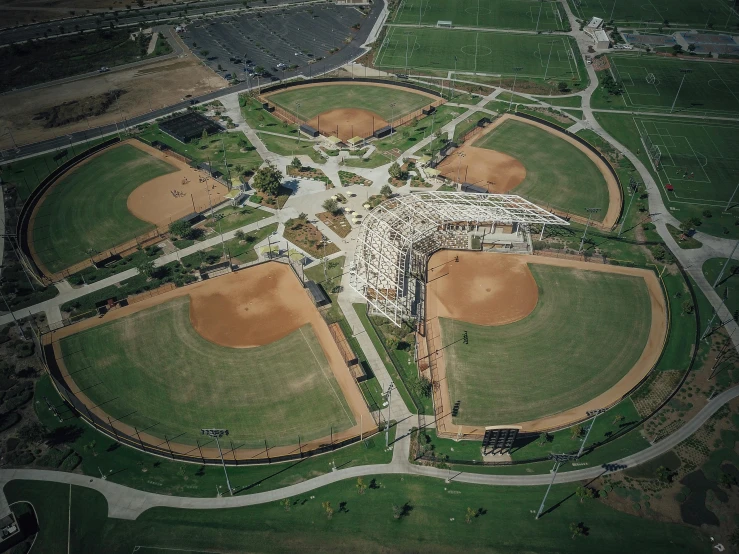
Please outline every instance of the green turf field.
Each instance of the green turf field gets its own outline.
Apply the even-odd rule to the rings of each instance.
[[[452,403],[460,402],[459,414],[454,423],[476,425],[512,424],[554,414],[582,404],[612,387],[631,369],[646,345],[651,323],[651,309],[646,285],[642,278],[535,264],[528,264],[538,285],[539,299],[535,310],[523,320],[504,326],[479,326],[449,319],[441,319],[442,339],[443,344],[453,343],[447,350],[447,375]],[[443,338],[461,335],[463,330],[468,332],[469,345]]]
[[[651,23],[654,28],[660,26],[667,21],[672,25],[689,24],[698,25],[697,29],[711,28],[718,31],[735,28],[739,18],[735,12],[731,10],[732,3],[720,0],[683,0],[679,2],[672,0],[615,0],[567,0],[575,16],[580,19],[588,20],[595,16],[608,20],[612,17],[620,26],[624,23],[638,23],[642,22]]]
[[[472,72],[488,74],[514,75],[514,67],[521,67],[519,78],[542,78],[571,81],[587,80],[587,74],[571,37],[552,35],[544,35],[405,27],[389,27],[374,62],[378,67],[399,71],[409,68],[416,70],[455,70],[462,72]]]
[[[732,260],[726,267],[718,284],[715,290],[718,295],[726,298],[725,305],[732,314],[739,310],[739,260]],[[712,286],[716,281],[726,261],[726,258],[712,258],[705,261],[702,268],[703,274]]]
[[[586,155],[571,144],[544,130],[520,121],[508,120],[475,142],[473,146],[491,149],[505,153],[518,159],[526,167],[526,176],[523,182],[512,191],[542,206],[553,206],[587,218],[588,214],[585,208],[601,208],[595,215],[596,220],[602,221],[608,209],[609,196],[605,179],[597,167]]]
[[[690,526],[661,522],[617,511],[600,500],[579,501],[575,494],[579,483],[553,485],[546,506],[554,508],[535,521],[531,511],[539,508],[546,486],[490,487],[416,476],[377,475],[365,477],[366,492],[357,495],[356,480],[350,478],[292,498],[288,512],[278,501],[244,508],[200,510],[153,508],[133,520],[107,518],[107,503],[102,494],[87,488],[35,481],[12,481],[3,488],[9,501],[26,500],[35,505],[42,523],[38,541],[47,547],[38,552],[60,554],[69,552],[134,554],[217,553],[253,551],[266,552],[468,552],[591,553],[595,543],[599,553],[648,552],[652,554],[710,554],[712,542],[698,529]],[[587,536],[573,539],[568,526],[580,522],[589,530]],[[321,503],[330,502],[335,513],[328,520]],[[400,519],[393,518],[393,506],[406,506]],[[476,514],[468,525],[464,519],[468,507]]]
[[[85,369],[73,375],[77,385],[87,393],[94,403],[105,403],[106,412],[124,422],[142,428],[157,424],[149,433],[163,437],[165,433],[171,438],[184,433],[177,441],[193,445],[202,427],[228,428],[231,438],[246,447],[263,446],[265,438],[272,445],[290,444],[322,437],[353,426],[355,422],[314,333],[308,325],[271,344],[255,348],[227,348],[209,342],[195,331],[189,320],[190,297],[182,297],[63,339],[61,345],[69,372]]]
[[[569,30],[567,17],[559,2],[550,1],[520,0],[401,0],[393,22],[397,24],[436,25],[439,20],[450,21],[456,26],[509,29],[536,30]]]
[[[152,224],[140,220],[128,211],[126,202],[129,195],[143,183],[176,170],[172,165],[154,158],[130,145],[122,145],[99,155],[65,176],[56,186],[41,205],[33,225],[33,245],[41,261],[52,271],[59,271],[87,258],[89,250],[100,252],[131,239],[153,228]]]
[[[333,109],[354,108],[366,109],[375,113],[388,121],[393,117],[398,118],[418,110],[432,103],[433,99],[423,95],[407,90],[367,85],[327,85],[321,86],[289,89],[269,96],[269,101],[291,113],[299,115],[301,119],[308,120],[320,114]],[[395,104],[394,108],[390,107],[391,102]],[[301,104],[299,108],[295,107],[297,103]]]
[[[608,55],[612,75],[621,81],[625,92],[619,96],[609,96],[601,87],[593,96],[592,106],[598,108],[631,109],[665,112],[669,113],[674,101],[675,103],[674,113],[736,114],[739,110],[739,66],[733,64],[704,62],[653,56],[639,56],[633,53],[623,55]],[[691,72],[683,73],[684,69]]]

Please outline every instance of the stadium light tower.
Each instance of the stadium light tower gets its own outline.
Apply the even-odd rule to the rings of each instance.
[[[298,138],[298,145],[300,145],[301,136],[300,129],[300,119],[299,110],[301,106],[301,102],[296,102],[295,106],[296,108],[297,119],[296,122]]]
[[[390,406],[391,394],[395,387],[393,382],[391,382],[385,394],[386,396],[386,400],[388,404],[388,414],[386,420],[385,438],[386,440],[386,449],[389,445],[389,438],[390,416]]]
[[[560,466],[570,460],[574,459],[576,457],[574,455],[566,454],[550,454],[550,459],[554,459],[555,464],[551,472],[552,474],[552,479],[546,491],[543,499],[535,518],[537,520],[539,519],[543,511],[547,497],[554,482],[556,478],[557,473]]]
[[[590,221],[593,213],[597,213],[601,208],[585,208],[588,213],[588,219],[586,225],[581,241],[578,253],[582,252],[583,247]]]
[[[219,441],[219,437],[227,436],[230,432],[226,429],[201,429],[201,434],[209,436],[215,438],[219,452],[223,467],[226,479],[227,486],[230,494],[233,496],[233,492],[227,472],[225,463]]]
[[[722,267],[720,272],[713,284],[711,288],[716,288],[719,283],[728,264],[731,261],[736,250],[739,245],[739,239],[735,244],[735,245],[730,255],[726,260]]]
[[[394,132],[394,109],[397,103],[393,102],[388,105],[391,107],[391,120],[390,124],[391,130],[391,136]]]
[[[457,153],[458,159],[457,178],[456,180],[458,184],[460,184],[459,177],[461,167],[461,163],[462,159],[467,155],[463,152],[459,152]]]
[[[692,72],[692,70],[690,69],[680,69],[680,71],[683,75],[677,92],[674,100],[671,107],[670,112],[671,113],[673,113],[675,105],[687,74]]]
[[[590,433],[594,425],[597,416],[607,411],[606,409],[595,409],[597,410],[592,410],[585,412],[588,416],[593,418],[579,449],[577,456],[578,460],[580,456],[581,456]]]
[[[511,111],[512,106],[512,102],[513,96],[515,92],[516,81],[518,72],[522,70],[524,68],[520,67],[514,67],[514,81],[509,103],[509,111]]]
[[[639,183],[632,177],[630,177],[629,189],[632,193],[627,209],[622,218],[622,220],[617,237],[620,237],[621,233],[622,233],[624,224],[630,209],[631,203],[632,205],[633,200],[637,193],[639,187]]]

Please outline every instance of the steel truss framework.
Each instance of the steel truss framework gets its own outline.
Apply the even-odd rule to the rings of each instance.
[[[527,229],[529,224],[569,225],[565,220],[516,195],[464,193],[458,192],[422,192],[389,199],[373,209],[363,222],[358,237],[354,260],[350,268],[350,285],[365,298],[375,311],[380,312],[398,326],[407,318],[413,317],[413,306],[418,303],[422,306],[427,260],[433,252],[447,246],[455,233],[459,237],[459,229],[469,226],[479,227],[488,224],[518,224]]]

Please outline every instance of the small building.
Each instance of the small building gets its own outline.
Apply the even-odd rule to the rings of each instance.
[[[386,126],[381,128],[374,131],[373,136],[374,137],[380,139],[390,135],[391,134],[393,130],[392,126]]]
[[[331,304],[331,300],[320,285],[311,280],[307,280],[305,283],[307,291],[310,295],[313,302],[316,307],[320,307],[325,306]]]
[[[423,114],[427,116],[432,114],[436,111],[436,107],[432,106],[430,106],[428,107],[423,109],[422,112]]]
[[[224,198],[229,201],[232,206],[236,206],[247,194],[241,190],[238,186],[235,186],[230,192],[226,194]]]
[[[416,164],[422,167],[426,166],[431,160],[431,157],[427,155],[423,155],[419,157],[418,157],[416,161]]]
[[[186,111],[186,112],[160,122],[159,127],[162,131],[183,143],[187,143],[194,139],[202,137],[204,130],[209,136],[220,132],[224,129],[218,124],[207,117],[195,111]]]
[[[603,30],[600,29],[595,31],[595,49],[608,49],[610,46],[610,39],[607,33]]]
[[[330,148],[338,148],[342,145],[342,141],[338,138],[340,137],[333,136],[329,136],[325,138],[326,142],[328,143]]]
[[[362,137],[356,136],[346,141],[348,145],[349,146],[354,149],[363,145],[365,139]]]
[[[315,138],[319,136],[319,131],[316,129],[306,124],[302,124],[301,126],[300,124],[300,131],[313,138]]]

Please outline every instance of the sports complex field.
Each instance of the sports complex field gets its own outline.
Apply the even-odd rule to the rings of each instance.
[[[393,22],[397,24],[411,24],[434,25],[439,21],[450,21],[457,26],[508,29],[565,30],[569,27],[566,16],[559,2],[551,1],[515,0],[402,0],[397,11]]]
[[[495,193],[514,192],[543,207],[549,206],[585,217],[589,216],[585,208],[601,208],[594,218],[597,222],[606,220],[609,226],[615,223],[618,216],[619,203],[618,184],[602,162],[575,141],[546,127],[506,115],[500,118],[468,147],[461,149],[465,156],[461,161],[455,156],[449,156],[440,167],[442,173],[452,178],[458,164],[469,182],[481,186],[485,186],[482,176],[477,175],[489,167],[486,158],[489,151],[500,152],[518,162],[524,172],[516,171],[517,166],[505,162],[483,178],[489,183],[496,183],[486,188]],[[519,177],[515,180],[505,180],[508,167]],[[609,188],[614,189],[612,196],[613,209],[609,214]]]
[[[623,83],[625,93],[618,97],[609,97],[611,103],[606,107],[637,109],[669,112],[674,101],[676,112],[697,112],[709,114],[736,114],[739,110],[739,65],[726,63],[710,63],[653,56],[640,56],[628,55],[608,55],[612,74]],[[593,107],[604,107],[602,98],[595,94]],[[686,74],[681,70],[690,70]]]
[[[80,398],[91,406],[99,406],[101,417],[111,416],[125,433],[135,427],[155,445],[166,436],[173,444],[194,445],[201,428],[226,428],[239,448],[260,448],[266,439],[271,447],[305,443],[333,435],[334,439],[362,421],[367,429],[373,421],[326,325],[288,266],[272,262],[172,291],[112,312],[101,320],[93,319],[57,332],[53,338],[60,367],[72,390],[81,390]]]
[[[573,39],[567,36],[524,34],[497,32],[404,27],[389,27],[375,59],[376,67],[404,71],[408,68],[424,70],[453,70],[506,76],[513,75],[515,67],[522,67],[519,77],[554,79],[579,82],[588,78],[582,61],[575,51]]]
[[[578,18],[588,20],[594,16],[600,17],[606,20],[613,18],[616,22],[626,22],[630,23],[647,22],[659,25],[667,21],[671,24],[694,24],[704,28],[710,23],[717,30],[733,28],[739,19],[735,11],[731,7],[731,3],[718,0],[686,0],[678,2],[671,0],[653,0],[646,2],[642,0],[568,0],[574,15]]]
[[[445,347],[437,372],[442,394],[448,388],[444,409],[446,415],[458,402],[458,412],[451,427],[456,433],[456,425],[479,426],[513,424],[523,424],[525,431],[558,427],[585,417],[585,410],[609,406],[631,390],[653,367],[660,355],[667,330],[664,298],[657,278],[652,272],[549,258],[469,252],[443,251],[432,257],[427,305],[431,336],[437,336],[433,318],[438,316],[439,344]],[[470,344],[458,340],[466,330]]]
[[[228,190],[211,179],[205,184],[199,181],[200,173],[186,164],[138,141],[131,141],[107,149],[83,162],[60,179],[44,196],[32,215],[29,237],[37,264],[52,274],[89,258],[90,254],[102,252],[133,239],[159,225],[166,225],[172,220],[209,207],[208,193],[213,204],[217,204]],[[171,190],[177,190],[181,196],[174,197]]]

